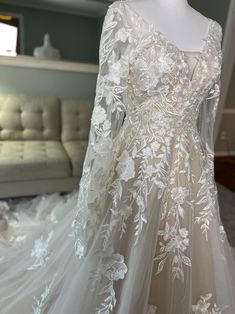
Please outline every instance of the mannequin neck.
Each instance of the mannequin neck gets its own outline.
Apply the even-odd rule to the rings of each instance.
[[[164,8],[166,9],[183,10],[188,9],[189,7],[188,0],[145,0],[145,3],[147,3],[155,5],[164,9]]]

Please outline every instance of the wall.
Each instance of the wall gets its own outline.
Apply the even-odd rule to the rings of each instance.
[[[95,89],[97,76],[96,74],[71,72],[54,70],[34,69],[17,67],[1,66],[0,69],[0,93],[15,93],[13,94],[22,93],[32,95],[53,95],[62,98],[87,99],[93,99],[95,94]]]
[[[96,63],[97,61],[98,38],[97,30],[99,22],[97,18],[87,17],[69,14],[30,8],[4,4],[0,4],[0,12],[8,12],[20,14],[23,14],[24,18],[24,44],[25,50],[24,54],[32,56],[34,47],[42,45],[44,34],[48,32],[51,36],[52,44],[61,51],[64,59],[69,60],[73,60]]]
[[[225,108],[232,108],[235,112],[235,87],[234,89],[235,85],[235,66],[234,64],[232,76],[229,89],[225,105]]]
[[[95,19],[93,18],[86,18],[73,15],[52,12],[0,4],[0,10],[15,10],[16,13],[25,13],[25,41],[27,54],[31,54],[34,46],[40,45],[44,32],[50,30],[54,45],[62,50],[66,54],[66,58],[71,59],[77,58],[81,61],[94,62],[98,62],[98,50],[103,21],[104,17]],[[0,67],[0,92],[6,92],[47,95],[50,94],[57,95],[62,98],[80,98],[93,99],[95,95],[96,78],[95,74],[70,73],[70,72],[38,70],[31,69],[4,67]],[[209,0],[205,1],[193,0],[189,0],[192,6],[203,14],[218,21],[224,28],[226,20],[229,0]],[[230,116],[225,124],[223,121],[223,125],[231,125]],[[220,150],[223,144],[219,143],[215,150]],[[35,23],[35,28],[30,27],[30,23]],[[72,34],[75,30],[75,34],[68,36],[68,33]],[[64,21],[62,24],[61,19]],[[70,30],[71,25],[73,26]]]
[[[24,42],[25,50],[24,54],[29,55],[33,55],[33,47],[42,45],[43,36],[47,31],[51,34],[52,44],[62,52],[64,60],[71,60],[92,63],[98,63],[99,31],[100,23],[99,19],[69,14],[4,4],[0,4],[0,12],[7,12],[23,14],[24,18]],[[95,95],[95,90],[97,75],[93,74],[80,73],[61,71],[35,69],[5,66],[0,66],[0,93],[22,93],[32,95],[54,95],[63,98],[93,99]]]
[[[215,147],[216,152],[218,152],[223,155],[225,154],[228,155],[232,154],[235,155],[235,122],[234,124],[235,118],[235,88],[234,90],[235,84],[235,65],[233,68],[233,72],[227,97],[226,100],[224,108],[224,112],[222,118]],[[222,136],[225,131],[227,135],[227,139],[222,137]]]
[[[230,0],[189,0],[190,5],[203,14],[208,17],[214,19],[220,23],[223,28],[225,28],[226,21],[230,2]]]
[[[234,91],[235,77],[235,68],[234,70],[234,74],[231,81],[229,93],[225,104],[224,111],[221,121],[217,137],[215,143],[215,155],[228,155],[232,153],[235,155],[235,125],[234,121],[235,115],[235,101],[234,103],[235,95]],[[227,17],[230,3],[230,0],[208,0],[204,1],[194,0],[189,0],[190,4],[196,9],[205,15],[219,22],[223,29],[223,33],[225,32],[226,22]],[[225,131],[227,134],[227,139],[222,139],[222,133]],[[227,108],[229,110],[226,112]],[[233,109],[233,111],[230,110]]]

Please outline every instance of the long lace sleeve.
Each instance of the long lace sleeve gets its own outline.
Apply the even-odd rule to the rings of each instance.
[[[214,83],[213,87],[209,90],[207,98],[203,102],[200,107],[198,119],[198,129],[201,140],[202,146],[207,163],[208,167],[208,171],[209,171],[213,180],[214,176],[214,141],[215,143],[214,134],[214,125],[220,97],[220,90],[221,82],[220,78]]]
[[[125,21],[119,8],[114,3],[109,6],[105,16],[102,28],[99,50],[99,69],[96,86],[96,91],[90,129],[87,149],[84,161],[82,174],[79,185],[79,189],[76,218],[74,220],[72,226],[75,239],[75,254],[80,257],[84,256],[88,242],[93,235],[99,222],[99,216],[102,217],[102,208],[109,171],[113,161],[113,146],[123,124],[126,108],[127,79],[129,71],[128,66],[128,50],[130,46],[130,37],[125,25]]]
[[[220,24],[216,23],[213,31],[211,35],[216,39],[211,42],[213,43],[210,47],[213,57],[216,59],[214,63],[215,67],[211,69],[213,75],[215,75],[215,79],[213,84],[209,90],[207,96],[201,104],[199,108],[199,111],[197,123],[198,132],[200,137],[203,151],[206,158],[207,168],[206,170],[211,180],[212,186],[214,186],[214,145],[215,141],[214,134],[214,126],[218,107],[220,98],[221,84],[222,55],[222,46],[223,30]]]

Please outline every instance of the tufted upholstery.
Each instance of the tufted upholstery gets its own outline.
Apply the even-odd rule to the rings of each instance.
[[[0,140],[60,140],[60,107],[59,100],[54,97],[39,97],[20,95],[0,95]]]
[[[89,133],[90,125],[90,120],[93,106],[92,102],[88,101],[80,101],[66,100],[62,102],[61,110],[62,112],[62,140],[64,147],[66,151],[69,156],[73,166],[73,176],[78,176],[82,174],[80,173],[85,155]]]
[[[83,159],[84,161],[87,145],[87,141],[70,141],[64,143],[64,147],[69,157],[72,164],[73,177],[74,176],[80,176],[83,164]]]
[[[87,146],[90,126],[90,121],[93,105],[93,101],[85,100],[61,100],[55,97],[50,96],[46,97],[39,96],[11,95],[2,94],[0,97],[0,197],[31,195],[40,193],[69,191],[78,186]]]
[[[62,178],[71,176],[70,162],[64,149],[59,141],[4,141],[0,142],[0,182],[18,181],[27,180],[33,180],[52,178]]]
[[[88,138],[90,125],[91,124],[87,125],[88,121],[90,124],[90,119],[93,107],[92,102],[83,100],[83,101],[64,100],[61,107],[62,113],[62,141],[67,142],[76,140],[80,141],[81,140],[87,140]]]

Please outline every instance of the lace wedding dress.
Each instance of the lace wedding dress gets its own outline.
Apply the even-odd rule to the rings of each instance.
[[[151,24],[147,22],[125,1],[117,1],[109,5],[103,25],[99,53],[100,58],[94,109],[92,115],[88,146],[83,166],[83,172],[78,188],[63,196],[57,193],[40,195],[30,200],[26,198],[1,202],[2,215],[8,223],[8,228],[1,232],[0,263],[0,314],[110,314],[144,314],[149,313],[172,314],[235,314],[235,261],[220,219],[216,185],[214,178],[214,164],[213,129],[220,92],[220,79],[222,55],[221,50],[222,28],[216,21],[209,19],[209,27],[202,52],[182,52]]]

